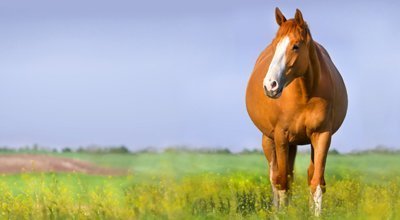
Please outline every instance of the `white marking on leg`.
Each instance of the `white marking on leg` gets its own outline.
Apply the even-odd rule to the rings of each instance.
[[[270,166],[270,180],[272,188],[273,196],[273,204],[276,208],[280,209],[287,206],[288,204],[288,200],[287,191],[285,190],[278,190],[273,181],[273,174],[274,176],[273,168],[273,164],[271,161]]]
[[[265,87],[269,90],[273,89],[272,88],[272,84],[271,83],[276,80],[279,84],[286,67],[286,50],[290,42],[290,40],[288,36],[284,36],[278,43],[276,47],[275,52],[269,67],[263,83]]]
[[[277,188],[276,188],[272,178],[273,176],[273,164],[274,163],[270,162],[270,182],[272,187],[273,197],[273,205],[277,208],[279,208],[279,197]]]
[[[277,208],[279,208],[279,196],[277,188],[275,187],[273,183],[271,183],[272,187],[273,195],[273,205]]]
[[[322,191],[320,185],[318,185],[315,192],[314,193],[313,197],[314,203],[314,215],[318,217],[319,216],[320,216],[322,208]]]
[[[285,190],[278,190],[279,200],[279,206],[280,208],[285,207],[288,205],[288,200],[287,191]]]

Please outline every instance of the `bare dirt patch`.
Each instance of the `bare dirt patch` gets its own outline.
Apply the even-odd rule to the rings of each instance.
[[[6,173],[8,174],[13,173],[36,172],[72,172],[89,174],[96,175],[120,175],[127,174],[127,170],[118,169],[102,167],[91,163],[75,159],[43,155],[15,154],[11,154],[9,155],[0,155],[0,173]]]

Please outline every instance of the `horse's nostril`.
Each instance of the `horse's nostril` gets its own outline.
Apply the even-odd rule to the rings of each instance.
[[[267,88],[264,84],[264,90],[267,91],[269,90]]]
[[[271,84],[271,88],[274,89],[277,87],[277,82],[275,81],[274,80]]]

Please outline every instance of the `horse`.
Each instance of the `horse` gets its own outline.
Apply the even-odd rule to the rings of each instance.
[[[327,51],[320,44],[313,40],[308,24],[304,20],[300,10],[296,9],[294,18],[288,20],[277,7],[275,13],[276,21],[279,27],[275,37],[270,44],[262,51],[257,60],[246,89],[246,105],[248,114],[255,125],[262,133],[262,147],[269,164],[269,176],[273,193],[273,205],[279,209],[288,205],[290,194],[289,188],[293,178],[294,163],[297,151],[297,146],[311,144],[311,160],[308,169],[308,183],[310,190],[310,210],[317,216],[321,215],[322,203],[322,196],[326,189],[326,184],[324,176],[327,154],[330,146],[332,136],[341,126],[346,116],[348,101],[346,88],[342,77],[332,61]]]

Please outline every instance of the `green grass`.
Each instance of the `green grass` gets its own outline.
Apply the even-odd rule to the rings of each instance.
[[[291,203],[287,209],[278,211],[271,206],[271,195],[266,160],[262,154],[237,155],[221,154],[172,153],[152,154],[99,154],[64,153],[53,155],[81,159],[104,166],[130,169],[130,174],[126,176],[98,176],[78,174],[33,174],[1,175],[0,180],[0,218],[17,219],[176,219],[220,219],[240,219],[244,218],[257,219],[273,218],[294,219],[303,219],[312,218],[308,208],[309,191],[307,186],[306,173],[309,161],[309,154],[299,154],[296,159],[295,180],[293,186]],[[327,191],[324,198],[322,219],[400,219],[400,178],[400,154],[363,154],[361,155],[329,155],[326,170]]]
[[[264,155],[260,154],[237,155],[233,154],[206,154],[184,153],[141,154],[134,155],[124,154],[93,154],[65,153],[60,156],[76,158],[104,166],[123,168],[127,168],[142,178],[166,177],[175,179],[179,179],[193,175],[209,173],[224,175],[230,175],[233,173],[244,173],[256,176],[265,176],[268,174],[267,163]],[[346,154],[344,155],[329,155],[326,168],[326,172],[327,182],[330,179],[341,179],[347,177],[355,177],[360,178],[365,183],[381,183],[394,178],[400,175],[400,154],[366,154],[356,155]],[[296,176],[306,176],[308,166],[310,159],[309,154],[303,153],[299,153],[296,158],[295,172]]]

